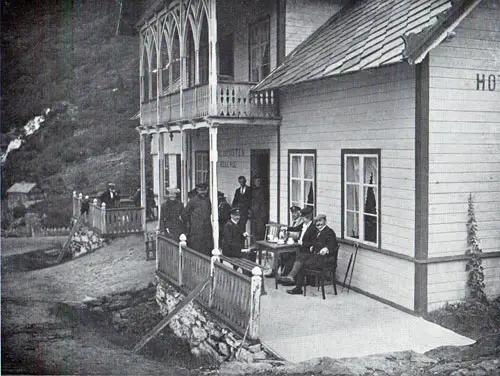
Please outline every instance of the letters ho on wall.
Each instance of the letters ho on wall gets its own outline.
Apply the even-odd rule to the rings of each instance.
[[[240,148],[231,148],[219,150],[219,167],[222,168],[234,168],[234,169],[238,168],[238,158],[246,157],[246,153],[244,149]]]
[[[500,91],[500,74],[486,73],[476,73],[476,91]]]

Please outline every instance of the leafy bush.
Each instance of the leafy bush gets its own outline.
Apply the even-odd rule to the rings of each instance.
[[[54,196],[34,205],[31,210],[39,214],[42,219],[42,227],[66,227],[69,225],[72,214],[72,199],[70,194],[64,194],[59,196]]]
[[[24,205],[20,204],[19,204],[15,206],[13,210],[13,218],[16,219],[23,217],[26,213],[27,210],[26,209]]]
[[[487,301],[486,295],[484,291],[485,286],[484,281],[484,270],[481,257],[482,251],[479,245],[479,239],[477,236],[477,225],[475,216],[475,212],[473,200],[471,192],[468,201],[468,211],[467,234],[467,249],[466,254],[470,257],[466,265],[466,271],[468,271],[467,289],[469,299],[477,301]]]

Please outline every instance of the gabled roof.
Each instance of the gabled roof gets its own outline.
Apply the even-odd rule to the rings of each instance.
[[[7,191],[7,193],[28,193],[34,188],[37,186],[36,183],[19,182],[21,183],[16,183],[10,187]]]
[[[436,42],[442,41],[448,32],[454,28],[481,0],[357,0],[332,17],[288,55],[283,63],[255,87],[254,91],[265,90],[388,65],[405,61],[411,64],[420,62]]]

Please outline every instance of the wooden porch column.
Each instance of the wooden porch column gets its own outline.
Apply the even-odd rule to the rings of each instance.
[[[146,211],[146,144],[145,146],[146,141],[145,138],[149,135],[145,134],[141,134],[140,137],[140,186],[141,192],[142,224],[142,228],[144,237],[145,242],[147,238]]]
[[[217,115],[217,86],[218,76],[217,49],[217,30],[216,7],[216,0],[210,0],[209,3],[208,28],[209,36],[209,82],[210,92],[209,115]]]
[[[217,142],[218,132],[217,123],[212,123],[209,129],[209,139],[210,147],[209,151],[210,163],[210,197],[212,209],[212,223],[213,231],[214,249],[219,249],[219,229],[218,206],[218,195],[217,172],[218,151]]]
[[[164,140],[164,133],[159,132],[157,141],[158,159],[158,166],[159,170],[158,179],[159,183],[158,198],[158,227],[160,222],[160,212],[161,206],[164,202],[165,184],[165,163]]]
[[[181,200],[185,206],[188,200],[187,173],[187,135],[185,130],[181,130],[180,134],[181,140]]]

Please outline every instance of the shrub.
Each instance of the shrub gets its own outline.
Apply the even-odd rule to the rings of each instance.
[[[16,219],[23,217],[26,213],[27,210],[26,209],[24,205],[20,204],[19,204],[15,206],[13,210],[13,218]]]
[[[466,265],[466,271],[468,271],[467,290],[469,299],[477,301],[487,301],[485,292],[484,291],[485,286],[484,281],[484,270],[481,257],[482,251],[479,245],[479,239],[477,236],[477,225],[475,216],[475,212],[473,200],[471,192],[468,201],[468,211],[467,234],[467,249],[466,254],[470,257]]]

